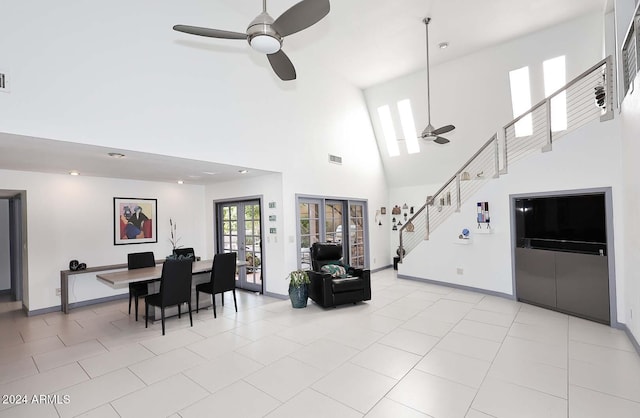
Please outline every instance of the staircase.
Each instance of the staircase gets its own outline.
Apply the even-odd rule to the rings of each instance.
[[[509,166],[533,153],[552,151],[553,143],[567,134],[596,119],[604,121],[613,119],[613,62],[611,55],[593,66],[520,116],[507,124],[504,128],[495,134],[477,151],[434,195],[428,196],[425,203],[399,230],[400,261],[424,240],[428,240],[431,233],[443,223],[490,180],[508,173]],[[566,121],[561,117],[554,117],[554,109],[566,107]]]

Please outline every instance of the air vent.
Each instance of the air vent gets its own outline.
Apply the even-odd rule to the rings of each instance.
[[[0,70],[0,91],[7,92],[8,92],[7,80],[7,76],[5,72]]]
[[[342,157],[334,155],[329,154],[329,162],[336,164],[342,164]]]

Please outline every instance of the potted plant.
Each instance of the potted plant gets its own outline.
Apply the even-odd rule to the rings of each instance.
[[[289,281],[289,295],[293,308],[303,308],[307,306],[308,292],[308,285],[310,284],[310,280],[307,271],[303,270],[297,270],[291,272],[288,277]]]

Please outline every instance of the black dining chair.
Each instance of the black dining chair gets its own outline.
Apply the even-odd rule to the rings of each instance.
[[[237,303],[235,289],[236,265],[237,253],[232,253],[216,254],[213,261],[211,279],[209,282],[198,284],[196,287],[196,312],[199,312],[199,293],[204,292],[212,295],[214,319],[217,317],[216,310],[215,295],[220,293],[222,297],[222,303],[224,306],[224,292],[233,291],[234,305],[236,313],[237,311]]]
[[[196,261],[195,253],[193,248],[175,248],[177,249],[173,249],[173,254],[177,257],[182,256],[185,258],[190,258],[194,261]]]
[[[193,327],[191,303],[192,269],[192,260],[168,260],[164,262],[163,266],[159,293],[149,295],[145,297],[145,328],[148,328],[149,305],[160,307],[161,311],[162,331],[162,335],[165,335],[165,307],[178,305],[178,318],[181,318],[181,306],[184,302],[188,304],[190,323]]]
[[[140,252],[138,253],[132,253],[128,254],[128,269],[130,270],[149,267],[155,267],[155,258],[153,252]],[[135,298],[135,320],[138,321],[138,299],[148,294],[148,282],[129,283],[129,315],[131,312],[131,303],[133,298]]]

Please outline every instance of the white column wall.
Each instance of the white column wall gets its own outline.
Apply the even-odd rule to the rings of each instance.
[[[0,199],[0,291],[10,289],[11,287],[10,253],[9,228],[10,228],[9,217],[9,199]]]

